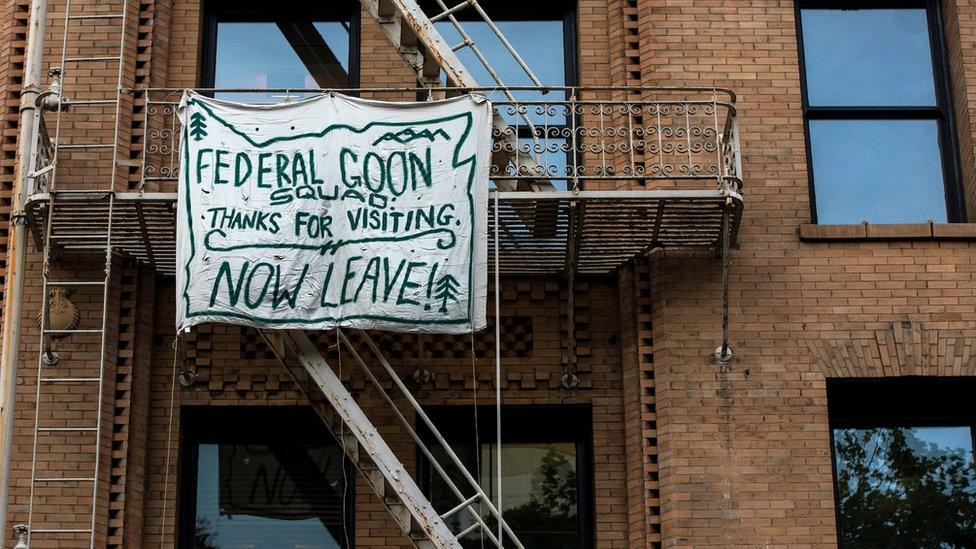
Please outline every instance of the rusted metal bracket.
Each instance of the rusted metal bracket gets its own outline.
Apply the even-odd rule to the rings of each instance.
[[[722,273],[723,299],[722,336],[722,344],[715,350],[714,357],[720,363],[728,363],[733,357],[732,349],[729,345],[729,315],[730,309],[729,302],[730,298],[729,293],[730,245],[731,234],[730,220],[732,211],[735,207],[735,203],[730,195],[726,200],[722,215],[722,240],[721,251]]]

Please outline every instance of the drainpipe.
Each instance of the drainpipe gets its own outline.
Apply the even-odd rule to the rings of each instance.
[[[722,233],[722,247],[721,252],[723,299],[722,334],[722,344],[714,352],[715,359],[721,364],[725,364],[731,361],[733,354],[729,342],[729,284],[731,221],[732,210],[735,206],[731,196],[727,196],[725,206],[723,210],[721,227]]]
[[[3,400],[0,406],[2,417],[2,437],[0,477],[0,532],[5,531],[9,496],[14,409],[20,341],[27,227],[24,205],[29,175],[34,167],[30,165],[31,151],[36,138],[33,134],[35,127],[35,117],[39,115],[36,99],[40,93],[48,0],[31,0],[26,56],[19,109],[20,114],[18,146],[11,201],[11,223],[8,242],[8,258],[4,308],[4,318],[0,364],[0,394]],[[3,534],[0,539],[7,539]]]

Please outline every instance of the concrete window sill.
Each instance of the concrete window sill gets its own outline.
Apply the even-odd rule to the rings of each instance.
[[[800,239],[804,241],[861,241],[884,240],[971,240],[976,241],[976,223],[934,223],[930,222],[914,224],[871,224],[866,222],[855,225],[828,225],[804,224],[799,227]]]

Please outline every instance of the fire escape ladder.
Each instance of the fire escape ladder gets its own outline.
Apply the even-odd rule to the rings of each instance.
[[[112,472],[110,446],[104,442],[110,431],[113,369],[118,356],[111,339],[117,336],[113,327],[117,273],[112,272],[120,221],[115,201],[121,144],[120,117],[125,108],[125,52],[129,45],[129,0],[119,0],[110,10],[95,17],[69,2],[57,16],[62,21],[63,33],[59,67],[49,70],[53,85],[37,97],[38,115],[35,119],[26,194],[45,193],[48,198],[35,229],[43,235],[40,326],[34,401],[30,479],[26,525],[20,526],[24,541],[39,546],[67,545],[93,548],[107,544],[108,492]],[[55,249],[52,242],[61,238],[81,237],[100,250],[102,262],[77,272],[67,265],[56,265],[61,248]],[[57,177],[72,178],[69,166],[78,166],[78,157],[86,157],[85,166],[95,173],[83,189],[58,187]],[[87,211],[96,212],[101,221],[97,228],[73,223],[72,209],[80,201],[97,200],[99,207],[86,206]],[[99,130],[78,130],[85,112],[107,116]],[[42,111],[54,110],[53,136],[48,136]],[[87,84],[83,75],[94,72],[106,75],[101,84]],[[88,309],[80,311],[66,296],[77,291]],[[57,342],[66,338],[75,350],[57,353]],[[88,37],[93,33],[105,33],[106,39],[93,41]],[[77,450],[68,460],[63,453],[73,447]]]
[[[288,371],[327,427],[342,446],[345,453],[386,507],[401,529],[418,549],[461,548],[459,539],[480,529],[488,546],[502,547],[492,529],[500,518],[494,505],[439,433],[374,343],[364,331],[357,332],[412,407],[417,418],[424,423],[465,481],[459,487],[434,456],[430,445],[420,436],[357,350],[342,332],[338,332],[341,346],[353,359],[390,408],[436,472],[454,494],[459,503],[443,514],[439,514],[325,359],[314,342],[301,330],[265,330],[259,330],[275,356]],[[521,544],[503,520],[502,525],[508,546],[523,549]],[[466,515],[471,522],[454,533],[447,523]]]
[[[535,86],[543,86],[476,0],[459,0],[458,4],[450,8],[441,0],[436,1],[442,12],[429,18],[414,0],[360,0],[363,5],[404,60],[415,72],[419,83],[436,95],[443,95],[444,91],[440,76],[442,70],[449,86],[475,90],[479,85],[457,56],[456,51],[469,48],[492,78],[499,91],[511,102],[516,100],[474,40],[461,25],[455,14],[466,9],[474,10],[480,20],[484,21]],[[495,141],[492,153],[493,172],[500,175],[513,172],[520,176],[546,175],[538,161],[520,143],[520,136],[496,111],[493,115],[493,137]],[[548,191],[556,189],[549,180],[521,178],[517,180],[497,180],[496,184],[501,191]],[[457,45],[449,46],[435,27],[434,21],[448,20],[463,40]],[[527,126],[536,140],[534,124],[527,114],[521,114]]]

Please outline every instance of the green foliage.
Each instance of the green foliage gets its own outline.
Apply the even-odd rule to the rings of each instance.
[[[210,520],[205,517],[197,517],[194,533],[194,549],[219,549],[220,545],[217,539],[217,533],[213,531],[213,526]]]
[[[960,548],[976,546],[976,473],[971,453],[949,450],[917,440],[910,429],[840,430],[835,435],[835,448],[837,456],[837,486],[840,505],[841,539],[843,547],[932,548]]]
[[[528,502],[505,511],[504,516],[511,528],[515,531],[526,546],[535,549],[566,549],[578,546],[577,491],[577,481],[576,470],[566,457],[551,447],[541,461],[539,470],[534,473],[531,481],[533,498]]]

